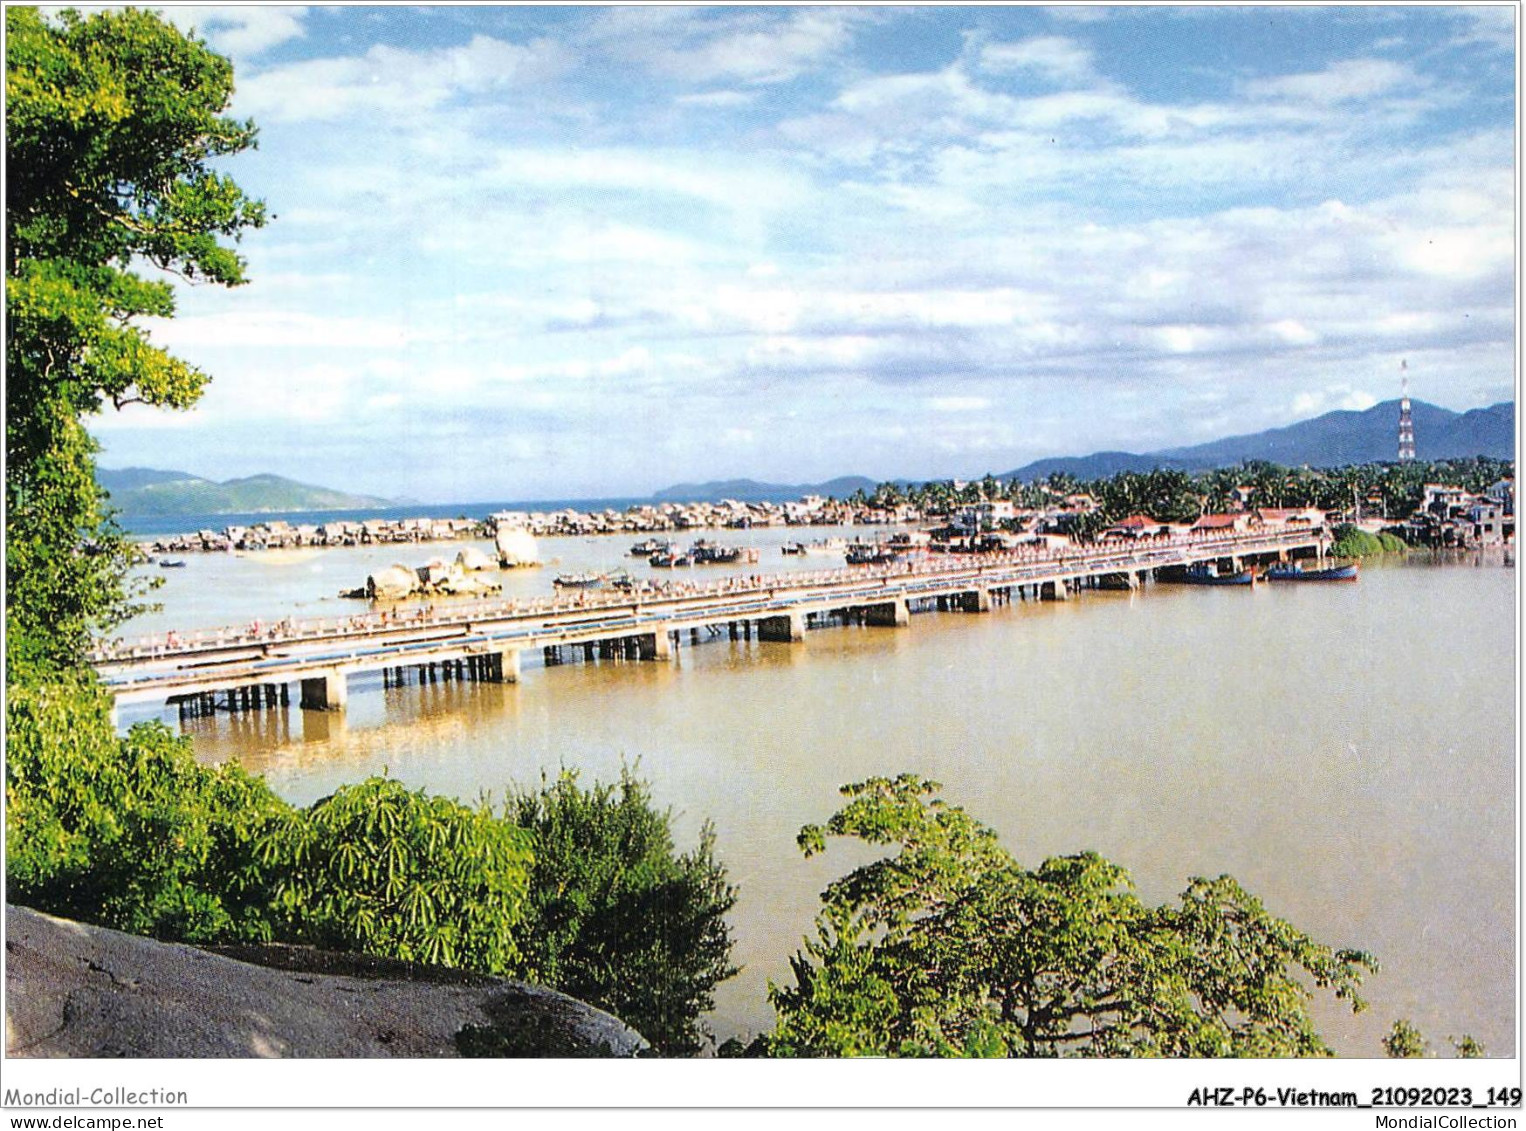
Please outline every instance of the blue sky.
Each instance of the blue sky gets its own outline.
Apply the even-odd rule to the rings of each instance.
[[[353,490],[439,501],[638,494],[681,481],[739,476],[798,483],[844,474],[923,478],[1002,472],[1041,456],[1184,445],[1394,398],[1406,359],[1414,396],[1461,411],[1514,396],[1514,10],[1504,6],[1388,8],[838,7],[173,7],[166,14],[236,61],[235,111],[260,125],[260,148],[228,166],[276,217],[243,241],[253,282],[234,291],[182,287],[179,314],[153,335],[214,376],[201,405],[186,414],[131,408],[96,421],[104,465],[175,467],[218,479],[267,471]]]

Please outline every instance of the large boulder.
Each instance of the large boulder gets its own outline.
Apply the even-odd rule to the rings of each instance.
[[[432,591],[449,596],[483,596],[501,592],[501,586],[498,582],[476,577],[464,572],[457,566],[433,583]]]
[[[534,538],[528,531],[521,528],[500,528],[495,535],[495,548],[501,568],[512,568],[539,565],[538,547]]]
[[[398,564],[376,571],[367,577],[366,591],[368,596],[377,600],[403,600],[419,589],[419,576],[414,570],[406,566]]]
[[[461,571],[472,572],[495,569],[495,564],[493,558],[475,546],[469,546],[461,549],[456,558],[456,565]]]
[[[449,969],[285,946],[253,946],[210,950],[156,941],[8,906],[6,910],[6,1053],[12,1057],[318,1057],[598,1056],[631,1057],[649,1050],[646,1041],[617,1018],[567,996],[521,982]]]

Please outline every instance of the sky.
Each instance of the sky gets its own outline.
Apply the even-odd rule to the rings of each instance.
[[[235,290],[181,286],[176,318],[151,324],[153,337],[213,376],[200,405],[182,414],[133,406],[95,419],[103,466],[171,467],[216,479],[270,472],[341,489],[432,502],[642,495],[677,482],[743,477],[802,484],[841,475],[921,479],[1001,473],[1040,457],[1188,445],[1397,398],[1405,362],[1412,396],[1459,411],[1514,397],[1515,9],[1498,7],[171,7],[165,15],[235,61],[234,113],[259,125],[259,147],[225,166],[275,217],[241,242],[252,282]]]

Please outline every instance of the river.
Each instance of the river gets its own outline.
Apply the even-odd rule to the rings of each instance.
[[[907,629],[851,627],[811,631],[802,644],[717,640],[679,649],[674,662],[528,666],[519,685],[454,683],[382,689],[379,678],[354,678],[345,714],[270,711],[185,721],[199,758],[240,760],[291,802],[304,803],[374,773],[468,800],[574,767],[588,779],[614,779],[623,761],[637,766],[689,845],[707,818],[741,897],[733,915],[739,976],[721,988],[710,1026],[720,1038],[768,1027],[767,979],[783,980],[827,881],[868,857],[844,844],[807,863],[793,845],[798,827],[832,813],[842,783],[909,770],[944,783],[945,796],[991,825],[1022,863],[1090,848],[1129,868],[1144,899],[1170,900],[1193,875],[1232,874],[1273,911],[1328,944],[1372,950],[1383,966],[1367,983],[1368,1012],[1320,1004],[1321,1029],[1343,1055],[1372,1057],[1395,1018],[1409,1018],[1444,1052],[1449,1035],[1474,1034],[1493,1056],[1514,1054],[1515,795],[1515,576],[1498,558],[1410,559],[1365,565],[1358,584],[1261,585],[1252,590],[1151,585],[1139,593],[1087,593],[1072,602],[1004,605],[987,614],[918,614]],[[380,565],[455,553],[442,544],[245,556],[192,554],[156,596],[165,607],[126,626],[124,635],[365,609],[332,595]],[[660,573],[622,555],[632,538],[543,539],[547,568],[499,574],[508,596],[549,593],[554,572],[626,565],[639,575]],[[837,563],[779,556],[781,541],[846,533],[828,528],[712,533],[717,540],[759,546],[763,560],[747,572]]]

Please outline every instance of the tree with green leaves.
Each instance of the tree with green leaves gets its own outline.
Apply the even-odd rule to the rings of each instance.
[[[714,833],[705,825],[695,848],[683,853],[675,849],[670,813],[655,808],[646,785],[624,769],[619,783],[583,787],[569,771],[535,792],[520,792],[507,807],[512,820],[530,834],[534,853],[532,881],[522,933],[527,975],[616,1014],[639,1030],[662,1053],[685,1055],[699,1052],[708,1037],[699,1018],[713,1006],[715,986],[738,972],[730,961],[731,933],[725,918],[738,896],[714,854]]]
[[[265,221],[265,210],[214,165],[254,144],[254,127],[226,115],[233,88],[232,64],[151,13],[129,9],[83,16],[70,10],[45,16],[35,8],[6,9],[7,235],[7,660],[13,676],[25,669],[58,670],[82,659],[92,631],[109,628],[131,612],[124,578],[132,550],[109,517],[93,475],[96,449],[84,420],[108,404],[184,408],[196,402],[207,376],[154,344],[137,319],[172,315],[175,295],[167,276],[231,286],[244,282],[244,263],[229,244]]]
[[[938,784],[905,774],[845,786],[846,805],[824,825],[805,826],[798,839],[807,857],[823,851],[830,836],[897,848],[896,854],[855,869],[825,889],[816,932],[792,962],[795,985],[769,988],[778,1023],[761,1040],[761,1051],[778,1056],[1309,1056],[1330,1054],[1308,1011],[1312,984],[1361,1009],[1360,982],[1378,964],[1364,951],[1330,949],[1273,915],[1231,878],[1192,879],[1177,904],[1149,907],[1135,895],[1125,870],[1092,853],[1053,858],[1030,870],[1010,858],[991,829],[937,797]]]

